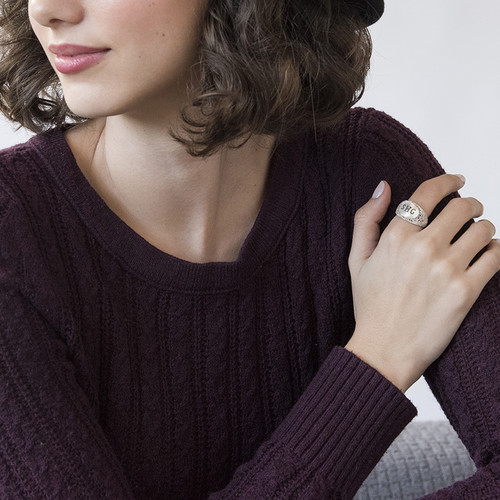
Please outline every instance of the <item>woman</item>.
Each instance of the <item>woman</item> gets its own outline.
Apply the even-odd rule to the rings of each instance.
[[[0,490],[2,498],[144,498],[351,498],[390,444],[417,412],[403,392],[423,373],[480,468],[474,477],[430,498],[499,498],[498,350],[500,248],[490,221],[472,222],[484,212],[479,200],[458,198],[462,179],[445,173],[415,135],[382,112],[351,108],[362,92],[371,46],[365,26],[382,13],[381,2],[278,0],[173,0],[141,2],[134,0],[6,0],[2,6],[3,53],[0,65],[2,111],[13,120],[40,133],[25,144],[3,151],[0,160],[0,286]]]

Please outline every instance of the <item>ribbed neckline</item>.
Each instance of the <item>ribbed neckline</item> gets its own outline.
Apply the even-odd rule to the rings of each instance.
[[[34,137],[29,141],[47,168],[48,172],[89,229],[100,243],[119,260],[121,264],[143,279],[161,288],[202,294],[231,290],[239,287],[255,274],[279,243],[296,211],[302,186],[309,133],[278,145],[271,159],[264,201],[254,224],[243,245],[237,260],[233,262],[194,263],[176,257],[159,250],[137,233],[112,211],[82,173],[61,129],[56,128]]]

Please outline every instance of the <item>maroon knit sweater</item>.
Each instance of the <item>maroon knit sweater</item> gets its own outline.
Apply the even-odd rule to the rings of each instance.
[[[397,203],[409,197],[423,180],[444,173],[429,151],[410,131],[383,113],[355,108],[337,127],[327,132],[306,134],[279,146],[272,160],[264,204],[236,262],[192,263],[170,256],[148,243],[113,213],[83,176],[60,130],[54,130],[0,153],[0,499],[224,499],[350,499],[395,438],[416,414],[416,409],[401,391],[374,369],[343,348],[355,329],[348,264],[355,211],[367,202],[380,179],[391,184],[393,199],[381,229],[392,219]],[[425,372],[429,384],[478,467],[476,475],[426,499],[500,499],[500,272],[489,282],[444,355]]]

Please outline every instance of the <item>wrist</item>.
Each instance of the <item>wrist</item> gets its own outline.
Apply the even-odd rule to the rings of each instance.
[[[407,364],[395,362],[394,357],[383,350],[374,349],[364,343],[360,343],[353,338],[346,344],[345,349],[349,351],[364,362],[372,367],[399,389],[404,394],[416,380],[415,376],[408,369]]]

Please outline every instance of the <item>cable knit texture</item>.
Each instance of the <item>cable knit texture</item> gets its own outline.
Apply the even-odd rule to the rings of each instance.
[[[340,124],[327,132],[309,133],[279,145],[272,158],[264,204],[236,262],[191,263],[162,252],[133,231],[104,202],[82,174],[60,130],[56,129],[0,153],[0,499],[281,499],[351,499],[392,442],[417,413],[415,407],[391,382],[344,348],[355,327],[348,262],[355,211],[367,202],[381,179],[389,181],[393,196],[382,230],[392,218],[398,202],[409,197],[423,180],[444,173],[427,148],[405,127],[381,112],[356,108]],[[488,284],[444,354],[424,375],[477,466],[476,475],[425,498],[429,499],[500,499],[500,277],[498,273]],[[439,204],[431,220],[456,193]]]

